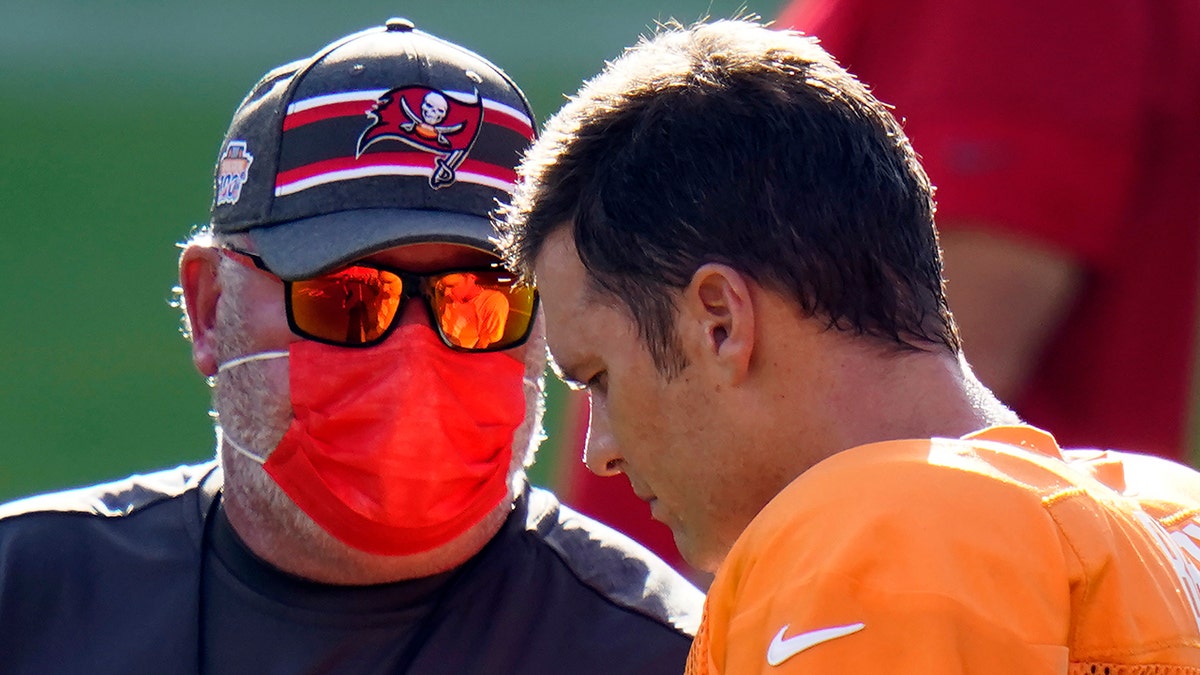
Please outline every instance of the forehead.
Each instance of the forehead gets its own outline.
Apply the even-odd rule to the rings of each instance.
[[[554,314],[580,314],[572,310],[592,301],[589,297],[587,273],[578,256],[569,228],[559,228],[547,237],[534,263],[534,276],[548,310],[554,309]],[[552,312],[548,311],[548,320]]]
[[[464,245],[447,243],[422,243],[400,246],[377,252],[362,259],[368,261],[395,267],[415,272],[431,271],[457,267],[477,267],[489,265],[500,260],[496,255]]]
[[[600,301],[590,287],[586,270],[578,257],[569,228],[560,228],[547,237],[534,263],[534,273],[541,298],[541,306],[545,316],[547,344],[557,364],[566,371],[585,365],[587,360],[596,358],[608,343],[604,337],[620,327],[624,319],[615,309]]]

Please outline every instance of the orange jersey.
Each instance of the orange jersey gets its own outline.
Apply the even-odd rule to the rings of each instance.
[[[485,289],[472,299],[462,302],[447,302],[443,309],[441,319],[444,332],[452,338],[456,344],[466,347],[485,347],[498,340],[503,336],[510,304],[503,293],[489,289]]]
[[[959,439],[906,440],[865,445],[836,454],[798,477],[760,512],[733,546],[710,588],[703,622],[689,657],[688,674],[815,673],[944,673],[1166,675],[1200,672],[1200,473],[1158,458],[1114,452],[1061,452],[1051,436],[1029,426],[996,427]]]

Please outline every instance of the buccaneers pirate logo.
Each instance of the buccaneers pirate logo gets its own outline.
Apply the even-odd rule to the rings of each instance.
[[[434,156],[434,165],[428,183],[436,189],[455,183],[455,172],[465,159],[476,139],[482,122],[483,108],[478,91],[473,91],[470,95],[442,91],[422,86],[407,86],[392,89],[378,99],[369,113],[372,123],[360,136],[355,157],[359,157],[372,145],[381,140],[396,140]]]

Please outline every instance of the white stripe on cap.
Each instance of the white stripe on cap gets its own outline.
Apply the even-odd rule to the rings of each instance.
[[[275,189],[275,196],[279,197],[294,194],[316,186],[342,181],[375,176],[432,176],[434,169],[427,167],[396,165],[380,165],[333,171],[278,185]],[[512,193],[515,187],[512,182],[481,174],[459,170],[455,170],[455,182],[467,182],[490,187]]]
[[[358,101],[367,102],[374,102],[388,91],[383,89],[370,90],[347,92],[325,95],[294,102],[288,106],[287,113],[289,115],[324,106]]]
[[[485,109],[511,117],[532,130],[533,126],[532,119],[520,111],[507,105],[486,98],[482,100]]]

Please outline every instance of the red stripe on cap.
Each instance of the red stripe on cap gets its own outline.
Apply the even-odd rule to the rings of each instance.
[[[533,141],[534,131],[531,122],[527,119],[518,117],[506,111],[489,107],[485,109],[484,118],[484,122],[503,127],[515,132],[528,139]]]
[[[365,119],[367,114],[373,107],[376,101],[375,99],[333,103],[290,113],[285,117],[282,130],[286,131],[312,123],[334,118],[359,116]]]

